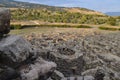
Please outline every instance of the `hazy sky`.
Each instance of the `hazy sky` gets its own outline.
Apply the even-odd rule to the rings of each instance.
[[[120,0],[15,0],[18,1],[30,2],[43,4],[55,6],[72,7],[82,7],[95,10],[102,12],[120,12]]]

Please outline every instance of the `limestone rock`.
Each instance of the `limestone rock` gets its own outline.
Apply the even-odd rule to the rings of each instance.
[[[84,68],[84,63],[85,65],[84,61],[83,56],[81,53],[77,53],[77,52],[73,54],[75,55],[71,55],[69,53],[70,52],[69,51],[73,51],[71,50],[67,51],[66,52],[69,52],[65,55],[61,54],[61,53],[58,52],[60,51],[56,52],[58,51],[52,52],[49,53],[49,51],[44,53],[43,51],[43,53],[39,53],[43,58],[47,60],[48,58],[48,60],[55,61],[55,63],[56,63],[58,67],[57,66],[57,70],[63,73],[64,75],[68,77],[69,76],[72,74],[75,75],[76,74],[77,75],[81,75],[81,71],[82,72]],[[69,56],[68,54],[67,56],[68,53],[69,54]]]
[[[61,80],[93,80],[95,79],[91,76],[79,76],[77,77],[70,77],[64,78]]]
[[[36,48],[38,48],[38,52],[43,58],[47,60],[51,60],[57,63],[58,66],[57,69],[59,71],[65,75],[65,77],[68,77],[73,76],[71,69],[74,70],[72,69],[76,70],[76,74],[79,76],[81,75],[80,73],[84,74],[85,76],[90,75],[90,76],[94,76],[98,68],[100,67],[105,71],[105,75],[104,79],[107,80],[112,80],[110,79],[116,80],[120,80],[120,41],[120,32],[118,32],[107,34],[102,34],[88,35],[83,37],[82,32],[86,33],[90,31],[85,32],[84,31],[75,32],[78,30],[74,30],[72,33],[73,30],[69,30],[69,32],[64,32],[58,33],[56,32],[44,35],[38,34],[30,35],[28,36],[32,38],[28,41],[30,41],[32,45]],[[62,38],[64,38],[64,40],[58,40]],[[83,64],[83,63],[83,58],[85,62],[85,64]],[[81,71],[82,70],[84,71]]]
[[[0,71],[0,80],[10,80],[15,79],[20,76],[19,71],[18,73],[15,69],[8,67],[4,66],[4,68],[2,67]]]
[[[0,42],[0,63],[13,67],[19,64],[23,61],[24,61],[29,58],[33,56],[34,55],[32,51],[31,44],[21,37],[20,36],[10,35],[12,36],[7,36],[7,37],[2,39]]]
[[[0,76],[0,80],[11,80],[15,78],[19,78],[16,80],[47,80],[52,74],[56,68],[58,66],[53,62],[43,60],[40,56],[37,56],[35,51],[32,47],[30,43],[28,42],[23,38],[19,36],[11,35],[1,39],[0,44]],[[3,69],[5,67],[1,67],[1,66],[5,66],[4,65],[9,68]],[[19,74],[16,73],[18,72]]]
[[[25,65],[27,66],[25,67],[20,69],[21,76],[22,80],[37,80],[37,79],[41,80],[45,80],[50,77],[56,68],[56,64],[55,63],[46,61],[41,58],[39,58],[33,62],[34,64]],[[24,64],[23,66],[25,66]]]
[[[60,72],[61,71],[55,70],[51,77],[53,80],[60,80],[66,76],[62,75],[64,74]]]

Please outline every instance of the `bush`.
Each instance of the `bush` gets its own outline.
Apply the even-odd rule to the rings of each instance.
[[[109,17],[107,21],[107,24],[114,26],[116,25],[116,19],[112,17]]]
[[[92,28],[92,27],[85,25],[66,25],[68,24],[61,25],[57,24],[53,24],[49,25],[51,24],[47,24],[35,25],[22,25],[18,24],[16,25],[11,25],[11,29],[21,29],[25,28],[38,27],[52,27],[65,28]]]
[[[23,25],[22,28],[27,28],[36,27],[40,25]]]
[[[105,27],[103,26],[98,28],[102,30],[108,30],[113,31],[120,30],[117,28]]]
[[[19,24],[15,24],[10,26],[12,30],[13,29],[22,29],[23,27]]]
[[[63,28],[72,27],[69,25],[58,25],[54,24],[50,25],[48,24],[44,24],[42,25],[38,25],[41,27],[59,27]]]
[[[78,28],[93,28],[91,26],[83,25],[79,25],[74,27]]]
[[[120,27],[118,30],[120,31]]]

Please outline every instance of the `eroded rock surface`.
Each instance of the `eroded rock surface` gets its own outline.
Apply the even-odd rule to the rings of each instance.
[[[93,80],[95,79],[91,76],[81,76],[79,77],[69,77],[61,79],[62,80]]]
[[[35,50],[29,42],[24,39],[20,36],[19,36],[12,35],[5,37],[1,39],[0,44],[0,80],[14,80],[12,79],[17,80],[45,80],[49,78],[56,68],[57,65],[54,62],[46,61],[39,56],[37,55]]]
[[[36,59],[33,63],[35,64],[33,64],[25,65],[21,66],[26,68],[22,68],[20,69],[21,77],[22,80],[45,80],[50,77],[56,68],[56,64],[55,63],[46,61],[41,58]]]
[[[9,66],[13,67],[18,65],[19,64],[23,61],[24,61],[29,58],[35,55],[32,51],[31,44],[21,37],[20,36],[10,35],[11,36],[7,36],[6,38],[1,39],[0,44],[0,61],[1,63],[6,65]]]
[[[0,80],[31,80],[45,80],[49,78],[56,68],[57,65],[53,62],[43,60],[41,57],[36,54],[35,50],[30,43],[26,40],[19,36],[14,35],[4,36],[4,34],[8,34],[10,30],[10,10],[5,8],[0,8]]]
[[[80,75],[89,76],[93,76],[94,78],[96,74],[99,69],[102,69],[104,72],[105,73],[104,80],[118,79],[119,80],[120,78],[120,72],[119,68],[120,64],[119,65],[120,51],[120,37],[119,32],[106,34],[100,34],[96,32],[93,32],[89,34],[87,34],[88,30],[86,33],[86,35],[81,34],[85,31],[81,32],[76,32],[76,29],[74,33],[74,31],[68,32],[60,32],[45,34],[34,34],[34,33],[27,36],[25,36],[28,40],[33,46],[33,47],[37,48],[37,52],[43,57],[47,60],[51,60],[57,63],[58,67],[57,66],[57,70],[61,72],[65,77],[72,76],[74,77],[76,74],[79,78]],[[41,51],[43,52],[40,52]]]

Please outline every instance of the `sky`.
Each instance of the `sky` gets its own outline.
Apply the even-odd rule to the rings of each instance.
[[[120,12],[120,0],[17,0],[15,1],[20,1],[27,2],[36,3],[48,5],[53,6],[68,7],[79,7],[86,8],[94,10],[101,12],[105,12],[103,13],[108,12]]]

